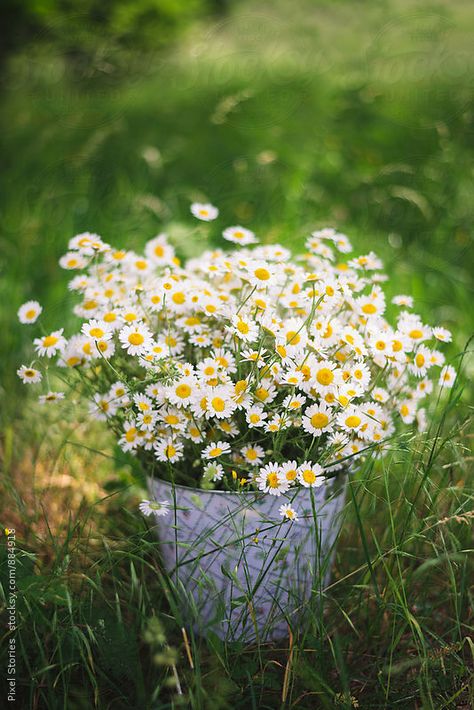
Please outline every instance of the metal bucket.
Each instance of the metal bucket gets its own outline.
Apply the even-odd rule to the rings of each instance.
[[[344,473],[319,488],[296,488],[278,497],[256,492],[239,493],[193,489],[150,478],[148,484],[151,496],[157,500],[168,500],[171,504],[171,513],[156,520],[156,527],[165,569],[171,581],[185,624],[193,627],[196,632],[205,636],[213,633],[223,640],[249,642],[281,639],[288,635],[288,628],[301,624],[311,599],[319,599],[322,591],[329,582],[336,539],[341,525],[341,511],[344,505],[347,477]],[[292,503],[300,517],[296,523],[281,519],[278,508],[284,503]]]

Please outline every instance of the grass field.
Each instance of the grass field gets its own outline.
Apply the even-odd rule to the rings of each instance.
[[[118,69],[100,48],[78,72],[55,46],[31,46],[11,58],[2,81],[1,267],[0,298],[2,384],[0,526],[16,529],[18,605],[17,656],[17,704],[26,708],[374,708],[469,708],[474,706],[472,433],[469,428],[469,404],[472,399],[472,258],[474,118],[474,56],[469,41],[474,25],[474,9],[462,0],[425,5],[409,2],[298,2],[289,13],[285,2],[231,4],[227,17],[192,26],[172,48]],[[25,393],[14,372],[28,358],[29,336],[15,321],[18,305],[35,297],[45,306],[46,322],[54,325],[64,309],[66,276],[56,266],[70,236],[84,230],[98,231],[108,243],[137,247],[165,228],[183,255],[198,252],[205,243],[222,244],[217,228],[194,228],[189,215],[189,201],[203,197],[218,205],[227,224],[243,222],[268,241],[279,241],[300,249],[309,230],[328,224],[348,233],[360,253],[372,249],[384,257],[394,293],[411,292],[424,319],[454,331],[447,359],[460,369],[459,384],[439,405],[426,436],[400,438],[383,465],[371,462],[352,479],[331,584],[325,592],[325,611],[285,644],[243,648],[191,637],[191,666],[180,627],[163,592],[157,543],[135,507],[143,494],[143,479],[114,448],[106,432],[91,427],[81,410],[70,422],[42,411]],[[3,693],[8,649],[4,625],[1,633],[0,684]],[[6,583],[0,587],[0,606],[6,601]]]

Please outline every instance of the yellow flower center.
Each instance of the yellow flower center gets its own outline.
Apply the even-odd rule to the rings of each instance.
[[[212,406],[215,411],[220,412],[224,411],[225,407],[225,402],[222,398],[218,397],[214,397],[211,401]]]
[[[286,341],[288,345],[296,345],[300,343],[301,339],[301,337],[297,332],[293,331],[289,331],[286,336]]]
[[[386,344],[384,341],[380,340],[378,340],[375,344],[376,350],[377,348],[380,352],[381,351],[385,350],[386,346]]]
[[[257,451],[253,448],[249,448],[251,449],[248,449],[245,455],[248,460],[253,461],[258,457]]]
[[[420,330],[418,329],[414,329],[409,332],[409,334],[410,338],[414,339],[418,339],[422,338],[423,334],[424,333]]]
[[[183,292],[175,292],[172,297],[172,299],[176,304],[180,305],[184,303],[186,298]]]
[[[53,335],[50,335],[43,338],[43,345],[45,348],[54,346],[58,341],[57,337]]]
[[[176,449],[172,444],[168,444],[165,450],[165,454],[168,459],[169,459],[175,456],[176,454]]]
[[[313,484],[316,480],[316,476],[313,470],[311,469],[306,469],[302,472],[302,476],[304,481],[309,484]]]
[[[236,326],[238,331],[243,334],[248,334],[250,329],[249,325],[240,319]]]
[[[322,368],[317,372],[316,377],[318,383],[324,386],[330,385],[334,381],[334,376],[332,372],[329,368]]]
[[[320,412],[315,414],[311,417],[311,423],[314,428],[322,428],[326,426],[328,424],[329,420],[328,416],[324,413]]]
[[[255,396],[261,401],[265,401],[269,396],[269,392],[266,388],[262,387],[258,388],[257,388],[255,392]]]
[[[213,457],[215,457],[220,456],[223,452],[221,447],[214,447],[209,451],[209,455]]]
[[[257,279],[262,281],[266,281],[270,279],[270,273],[266,268],[260,267],[260,268],[255,269],[254,274]]]
[[[191,387],[187,384],[184,383],[179,385],[175,388],[175,392],[178,397],[184,399],[190,396],[191,392]]]
[[[249,418],[251,423],[254,424],[258,423],[260,421],[260,417],[259,415],[254,413],[255,414],[251,414]]]
[[[355,428],[360,425],[361,421],[360,417],[356,415],[352,415],[348,417],[347,417],[345,421],[346,426],[350,428]]]
[[[279,478],[277,473],[273,472],[267,475],[267,485],[271,488],[278,488],[279,484]]]
[[[132,333],[128,336],[128,340],[131,345],[136,346],[142,345],[144,341],[144,337],[141,333],[135,332],[136,333]]]
[[[163,246],[159,245],[156,245],[154,249],[154,254],[158,257],[163,257],[164,253],[164,249]]]
[[[286,472],[286,479],[290,481],[294,481],[296,479],[297,475],[297,470],[295,469],[291,469]]]
[[[29,309],[25,314],[28,319],[31,319],[35,317],[36,313],[37,312],[33,309]]]
[[[90,336],[97,339],[102,338],[104,334],[104,331],[99,327],[95,327],[90,329]]]
[[[415,358],[415,362],[417,366],[421,368],[425,363],[425,357],[420,353],[418,353]]]
[[[368,314],[373,314],[377,312],[377,309],[375,305],[371,303],[368,303],[364,305],[363,304],[362,309],[363,313]]]

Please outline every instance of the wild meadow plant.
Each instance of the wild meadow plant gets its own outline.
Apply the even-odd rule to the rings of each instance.
[[[275,702],[288,702],[305,688],[342,706],[352,706],[351,689],[359,687],[347,678],[350,648],[378,657],[378,702],[404,696],[398,683],[407,668],[419,669],[420,692],[430,705],[431,694],[455,692],[441,673],[433,676],[437,644],[465,679],[465,608],[467,601],[467,498],[457,486],[443,486],[433,469],[459,457],[456,448],[445,458],[457,434],[443,432],[445,419],[458,400],[445,393],[455,382],[455,372],[435,345],[450,340],[450,333],[439,325],[429,326],[411,312],[412,298],[399,294],[386,305],[381,261],[372,253],[352,259],[349,238],[330,229],[314,232],[307,241],[307,253],[293,258],[285,246],[258,244],[254,234],[241,226],[224,229],[223,238],[239,246],[229,253],[217,248],[181,265],[164,234],[147,243],[144,256],[111,247],[89,232],[74,237],[60,265],[82,272],[71,280],[70,290],[80,296],[73,312],[84,321],[80,331],[67,338],[62,330],[44,332],[33,341],[39,357],[17,370],[22,380],[44,389],[39,398],[45,407],[71,396],[87,400],[91,416],[110,425],[121,449],[137,457],[146,472],[204,494],[214,491],[255,495],[278,504],[274,529],[301,529],[307,516],[287,495],[298,491],[311,493],[313,500],[349,468],[356,472],[349,485],[351,514],[346,516],[338,579],[328,585],[327,566],[313,570],[312,590],[325,596],[326,614],[320,605],[310,605],[304,624],[290,626],[289,653],[259,644],[241,660],[247,676],[237,679],[234,662],[243,649],[211,637],[211,657],[193,633],[183,634],[186,662],[160,652],[146,692],[139,664],[137,687],[121,690],[120,697],[161,698],[170,692],[184,693],[194,707],[206,707],[211,700],[205,674],[218,657],[229,683],[239,683],[255,705],[264,687],[267,662],[281,663],[284,671],[279,689],[265,692]],[[107,551],[99,563],[102,582],[95,580],[94,604],[108,598],[107,579],[117,569],[119,594],[139,604],[127,621],[117,608],[117,628],[132,624],[150,645],[147,619],[171,620],[184,630],[188,620],[176,600],[182,581],[164,576],[153,559],[156,544],[129,531],[130,541]],[[180,485],[175,486],[176,499],[150,499],[141,503],[142,511],[166,522],[180,504]],[[431,565],[439,566],[445,559],[450,569],[437,601],[430,602],[429,585],[418,591]],[[20,308],[20,322],[41,324],[41,306],[33,300]],[[76,615],[89,631],[94,648],[102,643],[79,600]],[[105,681],[83,656],[95,689],[105,682],[116,690],[110,670]],[[231,603],[251,615],[251,595],[235,591]],[[210,205],[193,205],[193,213],[201,219],[217,218],[219,212]],[[64,392],[50,386],[50,375],[65,382]],[[66,697],[72,671],[61,670]],[[234,691],[223,682],[217,693],[230,698]],[[416,696],[414,678],[406,688],[407,699]],[[434,395],[435,390],[444,403],[441,415]],[[415,439],[411,424],[427,434]],[[399,315],[389,324],[385,308]],[[214,544],[219,545],[219,525],[213,529]],[[54,648],[62,655],[62,639],[58,636]],[[384,628],[390,637],[387,649],[382,642]],[[447,606],[431,620],[431,610]],[[48,367],[54,356],[59,367]],[[449,613],[450,599],[457,601]]]
[[[215,249],[181,264],[164,233],[147,242],[144,255],[107,245],[97,234],[84,233],[73,237],[59,265],[78,273],[68,286],[80,299],[73,312],[84,321],[79,332],[66,337],[62,327],[33,339],[38,358],[17,370],[24,383],[47,386],[39,401],[48,404],[64,399],[65,391],[48,391],[49,360],[56,358],[56,371],[75,393],[88,400],[91,416],[111,426],[123,451],[136,455],[145,470],[179,484],[210,490],[258,490],[277,497],[294,487],[318,488],[338,471],[369,454],[381,455],[400,423],[425,429],[429,412],[423,404],[433,390],[433,372],[439,388],[451,388],[456,374],[435,344],[452,340],[444,327],[427,325],[412,310],[412,297],[398,294],[391,302],[400,310],[392,325],[386,318],[383,265],[374,253],[349,258],[352,247],[347,236],[329,228],[313,232],[306,242],[307,253],[295,258],[281,245],[258,245],[254,232],[237,225],[223,230],[224,239],[238,246],[234,251]],[[39,321],[42,308],[32,300],[19,308],[19,320],[27,325]],[[211,204],[192,204],[191,212],[202,221],[217,219],[219,210]],[[149,500],[140,505],[145,514],[165,515],[170,502]],[[286,502],[278,509],[284,520],[297,521],[299,512]]]

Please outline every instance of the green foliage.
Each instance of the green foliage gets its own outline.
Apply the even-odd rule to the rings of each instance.
[[[299,1],[292,5],[276,0],[270,3],[242,3],[224,24],[202,27],[173,51],[157,55],[130,35],[131,27],[153,39],[153,21],[143,23],[145,4],[100,3],[105,19],[90,19],[93,32],[58,21],[52,25],[47,3],[3,3],[8,50],[39,32],[47,40],[13,56],[4,75],[0,135],[3,164],[0,189],[0,297],[2,392],[2,455],[0,524],[17,526],[19,606],[18,677],[23,706],[29,708],[218,708],[376,708],[419,707],[437,710],[473,706],[472,491],[467,420],[468,390],[441,406],[425,439],[399,441],[385,467],[369,468],[354,478],[324,614],[316,613],[290,644],[244,649],[188,637],[193,668],[161,574],[156,539],[135,511],[139,497],[124,456],[110,461],[94,451],[109,450],[109,439],[95,439],[83,423],[72,431],[40,414],[16,379],[15,369],[30,358],[30,330],[17,324],[16,311],[20,303],[37,296],[56,324],[68,275],[59,273],[57,262],[70,236],[82,230],[98,231],[108,242],[138,247],[165,227],[184,255],[200,249],[203,240],[223,245],[217,227],[201,228],[193,244],[188,238],[190,200],[208,197],[220,207],[226,224],[243,223],[269,242],[279,240],[300,249],[309,229],[330,224],[348,232],[359,251],[373,249],[386,260],[394,292],[410,292],[427,321],[453,329],[450,358],[455,365],[472,331],[472,162],[474,149],[471,35],[474,15],[468,4],[453,0],[428,9],[413,2],[360,3]],[[157,18],[169,39],[206,4],[179,2]],[[165,644],[178,651],[178,658],[162,656]],[[173,660],[184,695],[178,696]],[[6,598],[3,566],[0,607]],[[113,15],[114,31],[105,27]],[[464,380],[469,383],[469,355]],[[1,654],[8,652],[2,635]]]

